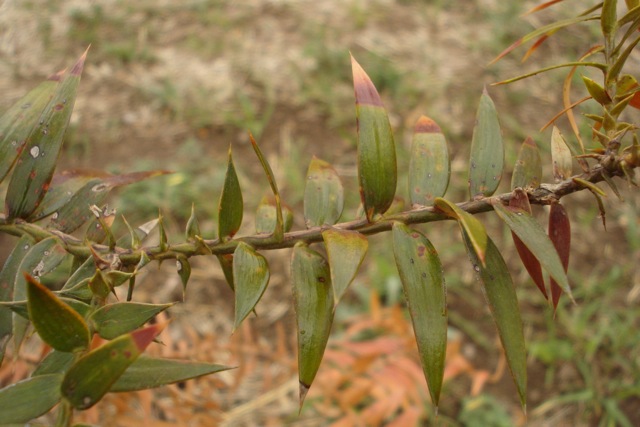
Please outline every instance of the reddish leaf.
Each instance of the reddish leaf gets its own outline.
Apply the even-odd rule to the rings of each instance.
[[[549,220],[549,236],[557,251],[565,271],[568,269],[570,250],[571,236],[570,221],[565,209],[559,202],[551,205]],[[552,300],[555,312],[562,292],[562,289],[552,277],[550,283]]]

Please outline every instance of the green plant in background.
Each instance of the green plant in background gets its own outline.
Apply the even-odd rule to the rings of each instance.
[[[534,140],[525,139],[513,170],[510,193],[495,195],[504,172],[504,146],[496,108],[486,89],[481,96],[471,146],[468,201],[457,203],[445,198],[451,172],[446,138],[437,123],[423,115],[415,125],[408,179],[409,210],[397,210],[397,161],[392,128],[375,86],[362,67],[351,58],[358,128],[358,178],[363,217],[340,223],[345,195],[339,176],[330,163],[314,158],[309,166],[304,197],[305,230],[290,231],[294,213],[283,203],[274,173],[253,136],[249,138],[273,195],[259,203],[255,235],[236,236],[243,218],[243,196],[230,148],[218,212],[218,239],[204,239],[194,211],[188,221],[184,241],[170,244],[162,217],[134,228],[122,217],[128,233],[117,238],[114,233],[115,212],[103,206],[111,189],[166,173],[159,171],[114,175],[81,171],[54,173],[82,73],[86,52],[68,71],[55,74],[25,96],[0,118],[0,177],[7,182],[4,216],[0,217],[0,231],[19,238],[0,275],[0,357],[11,340],[18,350],[30,325],[52,349],[29,378],[0,390],[0,413],[6,423],[28,422],[58,406],[57,425],[71,425],[74,411],[87,409],[99,402],[106,393],[146,389],[224,370],[226,366],[146,357],[142,354],[166,325],[144,325],[172,304],[148,304],[133,301],[137,273],[154,261],[173,260],[185,290],[190,277],[192,256],[216,255],[235,296],[235,328],[254,311],[270,280],[269,266],[261,251],[292,247],[291,273],[298,340],[298,362],[301,407],[322,361],[337,307],[367,253],[369,235],[388,232],[432,401],[437,408],[442,388],[447,339],[447,301],[441,261],[429,237],[411,225],[448,220],[456,220],[469,258],[495,322],[521,404],[526,411],[527,391],[526,353],[522,319],[513,282],[502,255],[475,214],[492,211],[509,227],[518,253],[536,285],[555,310],[563,293],[570,299],[591,297],[571,290],[567,274],[570,245],[570,223],[560,198],[584,189],[592,192],[605,219],[598,183],[604,181],[619,196],[614,177],[621,177],[635,186],[634,171],[640,164],[636,126],[619,118],[628,107],[639,107],[640,85],[622,69],[640,39],[640,4],[627,0],[627,13],[618,18],[616,1],[604,1],[574,18],[552,23],[521,38],[499,57],[528,41],[536,39],[527,56],[554,33],[567,26],[589,21],[599,21],[604,44],[590,48],[582,58],[502,82],[506,83],[560,67],[571,67],[564,89],[567,115],[577,138],[575,144],[554,129],[550,143],[555,184],[543,183],[541,158]],[[597,147],[587,150],[570,110],[590,98],[598,104],[600,113],[587,115]],[[581,78],[589,95],[574,104],[569,101],[571,77],[579,66],[601,71],[602,79]],[[63,286],[48,288],[39,280],[62,265],[72,265]],[[613,399],[601,403],[610,421],[630,424]],[[550,205],[548,233],[532,216],[532,205]],[[472,417],[478,406],[494,405],[490,400],[466,404],[463,417]],[[112,295],[119,286],[128,286],[127,301],[113,302]],[[159,244],[145,247],[142,240],[156,228]],[[534,355],[546,362],[558,357],[538,347]],[[633,388],[610,384],[616,393],[636,393]],[[574,399],[596,399],[594,390]],[[574,157],[583,173],[572,175]],[[101,345],[92,344],[95,334],[107,342]],[[84,225],[88,224],[81,238],[73,235]],[[583,317],[572,333],[580,336]],[[542,271],[549,275],[548,289]],[[550,7],[553,0],[536,9]],[[590,379],[585,365],[585,382]]]

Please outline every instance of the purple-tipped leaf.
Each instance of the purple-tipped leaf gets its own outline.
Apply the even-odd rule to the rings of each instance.
[[[392,130],[387,114],[380,97],[372,81],[355,59],[351,57],[354,88],[355,94],[358,137],[358,174],[361,199],[368,221],[372,222],[376,216],[385,213],[393,201],[395,193],[397,180],[397,170],[395,146]]]

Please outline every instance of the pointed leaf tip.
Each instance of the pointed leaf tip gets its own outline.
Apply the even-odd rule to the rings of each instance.
[[[168,322],[164,322],[149,326],[145,328],[135,331],[131,333],[131,337],[139,352],[143,352],[146,348],[161,331],[167,326]]]
[[[370,78],[353,56],[351,56],[352,70],[356,103],[360,105],[383,106],[380,96]]]
[[[441,133],[442,131],[438,124],[429,117],[422,115],[418,120],[414,128],[414,133]]]
[[[87,48],[74,65],[70,71],[70,74],[76,76],[80,76],[82,73],[84,66],[85,61],[89,50],[91,46],[89,45]]]

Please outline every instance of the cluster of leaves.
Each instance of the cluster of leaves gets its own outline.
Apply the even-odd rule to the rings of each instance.
[[[602,105],[602,115],[591,115],[593,136],[603,147],[587,152],[577,131],[577,145],[566,141],[555,127],[551,139],[553,173],[557,184],[542,184],[541,156],[532,138],[524,140],[512,176],[510,194],[494,195],[504,173],[504,145],[496,108],[486,89],[481,96],[471,144],[469,166],[469,201],[457,204],[444,198],[451,177],[447,141],[440,127],[425,115],[417,121],[412,142],[408,192],[411,210],[393,213],[397,182],[396,148],[389,119],[376,88],[362,67],[352,58],[358,132],[358,179],[364,218],[338,224],[344,207],[344,190],[336,170],[326,161],[314,158],[309,166],[304,197],[305,230],[290,232],[293,212],[283,203],[271,168],[253,136],[249,138],[273,193],[258,205],[255,235],[236,237],[244,212],[242,192],[229,148],[227,172],[219,202],[218,239],[204,240],[194,211],[186,226],[186,242],[170,244],[161,218],[134,229],[122,218],[130,233],[118,239],[111,230],[116,214],[103,205],[107,193],[115,187],[164,173],[160,171],[114,176],[88,171],[54,172],[86,56],[86,51],[69,71],[57,73],[28,94],[0,118],[0,177],[9,179],[0,231],[20,236],[0,275],[0,348],[2,356],[11,336],[18,350],[30,323],[52,350],[28,379],[0,390],[0,410],[10,422],[23,422],[45,413],[60,402],[59,423],[69,425],[73,411],[91,407],[107,393],[148,388],[224,370],[225,366],[139,357],[165,325],[143,326],[171,304],[153,305],[132,302],[137,272],[153,261],[174,260],[185,290],[190,277],[190,256],[216,255],[235,297],[235,328],[254,311],[269,282],[269,265],[260,251],[292,246],[291,275],[297,330],[301,406],[322,361],[337,306],[353,279],[368,250],[367,235],[390,231],[395,257],[432,402],[438,407],[444,375],[447,346],[447,309],[445,281],[438,253],[425,234],[411,225],[449,219],[459,223],[461,236],[493,317],[521,403],[526,407],[526,355],[522,321],[513,282],[502,255],[474,213],[493,211],[509,227],[522,262],[546,299],[556,307],[562,293],[573,299],[567,276],[570,242],[570,223],[560,197],[586,188],[599,198],[604,192],[594,184],[604,180],[618,193],[613,176],[624,176],[633,184],[634,168],[640,165],[637,139],[621,150],[624,137],[635,132],[635,125],[618,120],[627,106],[637,106],[638,85],[633,77],[620,72],[640,37],[628,42],[640,26],[640,5],[628,0],[628,13],[617,19],[617,1],[604,1],[574,19],[557,22],[527,35],[503,53],[537,37],[531,52],[558,29],[584,21],[600,20],[605,44],[591,48],[579,61],[560,65],[593,67],[603,71],[603,85],[582,77],[590,98]],[[71,266],[69,278],[59,289],[51,290],[39,280],[68,260]],[[531,204],[551,205],[548,234],[533,217]],[[128,284],[127,302],[109,302],[114,288]],[[159,245],[143,247],[142,239],[157,227]],[[572,177],[572,158],[577,158],[584,173]],[[587,62],[586,58],[602,52],[603,62]],[[88,223],[83,239],[70,235]],[[542,270],[550,276],[548,293]],[[578,104],[567,101],[566,114]],[[568,98],[571,77],[564,86]],[[101,345],[94,335],[108,341]]]

